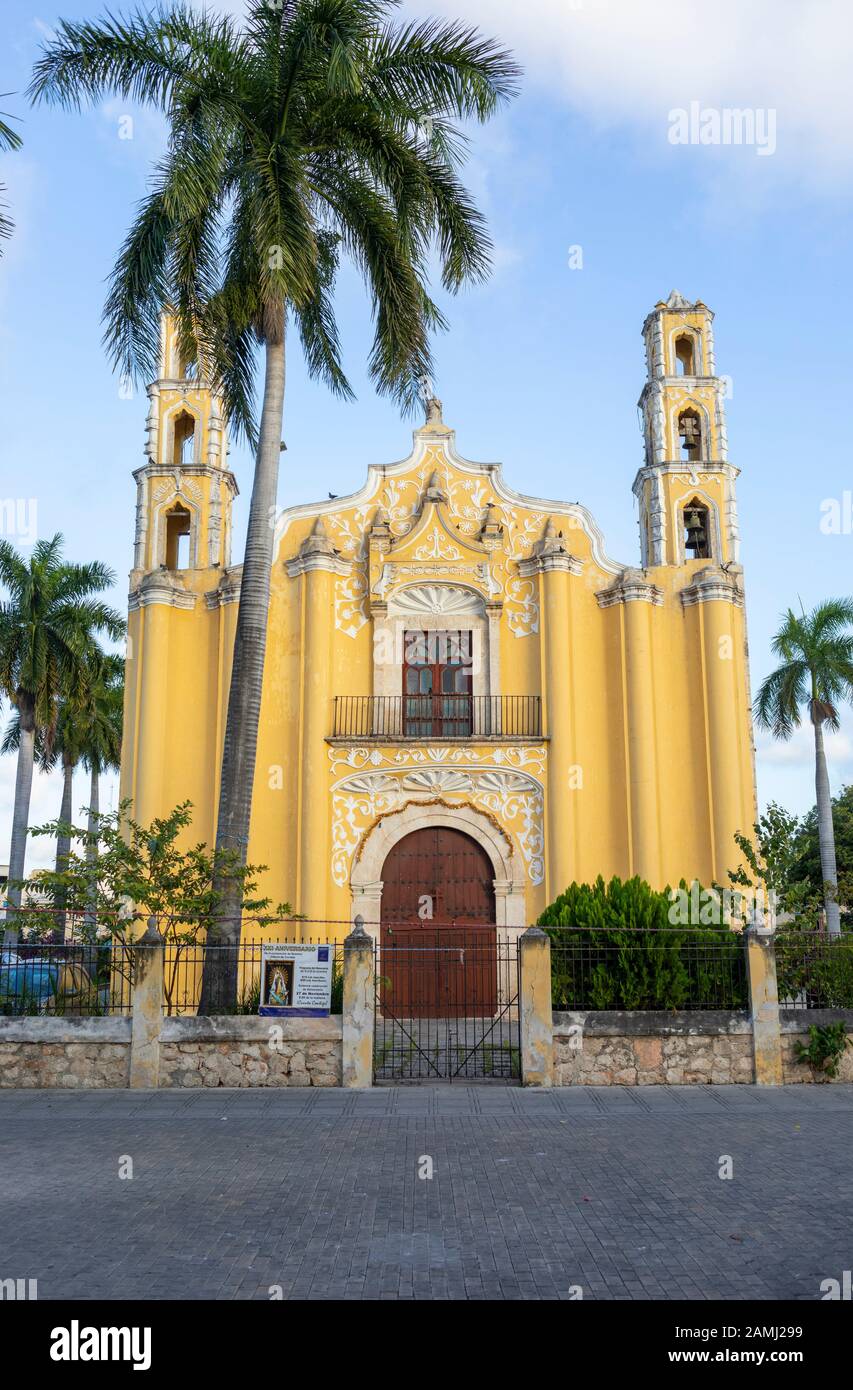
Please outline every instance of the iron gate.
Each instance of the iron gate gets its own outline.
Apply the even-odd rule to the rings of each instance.
[[[427,928],[384,930],[377,954],[374,1053],[374,1074],[377,1084],[434,1081],[487,1081],[520,1083],[519,1002],[519,957],[516,940],[501,940],[495,927],[431,926]]]

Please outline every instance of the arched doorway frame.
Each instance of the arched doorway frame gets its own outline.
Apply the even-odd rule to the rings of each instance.
[[[455,805],[443,802],[426,804],[412,802],[380,817],[367,833],[351,872],[352,920],[361,915],[366,930],[378,943],[383,882],[380,876],[388,854],[395,844],[415,830],[436,826],[456,829],[467,834],[482,846],[489,858],[494,871],[496,921],[498,928],[509,928],[508,936],[516,935],[526,928],[526,881],[523,860],[508,834],[495,820],[468,804]]]

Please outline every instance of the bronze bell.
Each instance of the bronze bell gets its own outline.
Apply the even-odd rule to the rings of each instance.
[[[688,513],[686,520],[686,548],[694,552],[694,556],[699,556],[704,549],[706,541],[706,535],[702,519],[698,510],[694,509]]]

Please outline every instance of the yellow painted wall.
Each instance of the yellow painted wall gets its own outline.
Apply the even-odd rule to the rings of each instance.
[[[570,882],[640,872],[659,887],[683,877],[722,881],[738,860],[732,835],[750,830],[755,813],[742,574],[736,563],[735,471],[726,460],[720,382],[711,374],[710,310],[658,305],[644,326],[650,373],[643,397],[650,443],[635,486],[647,548],[643,569],[610,560],[597,524],[582,506],[534,500],[511,490],[499,468],[462,459],[436,405],[404,463],[371,468],[365,485],[354,496],[291,509],[277,524],[249,859],[269,865],[264,891],[343,936],[353,911],[350,877],[372,828],[407,804],[469,805],[501,824],[515,863],[523,865],[528,922]],[[233,479],[216,451],[187,479],[154,454],[139,475],[143,539],[132,576],[123,789],[143,822],[188,798],[195,803],[194,839],[214,840],[220,752],[225,719],[239,575],[226,561]],[[461,741],[331,739],[334,696],[402,693],[402,670],[375,666],[375,641],[399,604],[448,587],[492,614],[499,648],[499,682],[492,694],[542,697],[545,737]],[[213,559],[207,526],[212,496],[220,498],[221,560],[174,573],[152,563],[156,520],[193,482],[198,506],[197,556]],[[679,550],[681,505],[697,491],[716,512],[715,552],[708,559],[684,559]],[[679,458],[673,423],[680,410],[702,403],[710,414],[704,458],[689,468]],[[696,332],[701,379],[671,375],[666,355],[680,321]],[[199,387],[203,453],[215,402]],[[160,384],[152,409],[173,408],[183,391]],[[438,621],[451,631],[466,623],[452,614]],[[168,449],[168,427],[153,432]],[[398,620],[416,629],[417,615]],[[489,631],[486,615],[471,619]]]

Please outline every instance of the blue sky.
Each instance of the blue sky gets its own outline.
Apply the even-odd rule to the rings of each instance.
[[[432,5],[403,5],[402,14],[460,15],[511,43],[526,68],[522,97],[473,139],[467,178],[490,222],[497,249],[491,281],[445,304],[452,327],[436,344],[436,388],[463,455],[503,462],[508,482],[526,492],[583,501],[598,519],[614,558],[636,564],[639,546],[631,485],[642,454],[635,404],[643,382],[642,318],[673,287],[715,309],[718,370],[732,379],[729,422],[730,457],[742,470],[739,495],[754,684],[770,669],[770,638],[783,606],[850,592],[852,536],[821,531],[821,506],[853,489],[848,401],[853,361],[849,260],[853,180],[853,99],[848,91],[853,47],[853,17],[838,0],[738,0],[709,7],[695,0],[638,5],[623,0],[438,0]],[[130,471],[142,462],[144,393],[124,400],[99,345],[104,281],[164,136],[159,119],[117,101],[79,116],[27,108],[22,94],[40,41],[59,16],[92,17],[100,8],[73,0],[57,8],[5,0],[2,19],[1,107],[22,117],[23,151],[0,160],[18,230],[0,262],[0,499],[36,499],[38,535],[63,531],[71,558],[100,558],[116,570],[115,604],[124,607],[132,544],[134,492]],[[363,371],[370,339],[369,309],[355,276],[343,276],[339,304],[347,364],[359,396],[356,405],[341,405],[306,379],[295,350],[290,362],[279,501],[282,506],[359,487],[369,462],[389,462],[408,453],[411,424],[374,396]],[[714,109],[733,107],[776,112],[775,150],[763,156],[755,146],[674,145],[669,112],[693,101]],[[814,801],[810,738],[807,729],[786,748],[758,738],[759,795],[802,812]],[[834,789],[853,777],[853,712],[845,710],[843,732],[828,743]],[[0,860],[6,858],[15,761],[0,759]],[[33,822],[56,815],[60,792],[55,778],[38,777],[34,791]],[[250,486],[250,461],[240,449],[232,456],[241,488],[239,526]],[[36,841],[30,863],[42,862],[50,847]],[[125,115],[133,117],[133,139],[119,139]],[[582,270],[569,267],[572,246],[582,247]],[[74,800],[83,805],[87,788],[81,774]]]

